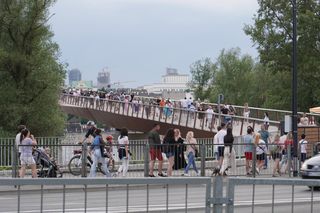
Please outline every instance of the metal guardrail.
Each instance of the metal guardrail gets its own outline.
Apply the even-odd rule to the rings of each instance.
[[[237,198],[235,194],[237,187],[244,185],[248,187],[249,191],[251,186],[252,190],[252,194],[251,205],[249,200],[248,204],[250,209],[251,207],[251,212],[255,212],[255,205],[256,207],[255,198],[257,189],[259,185],[266,185],[272,187],[271,198],[271,202],[270,204],[271,210],[268,210],[268,212],[280,212],[276,211],[275,202],[275,196],[277,191],[276,186],[291,186],[291,193],[289,190],[286,198],[291,199],[290,204],[291,208],[286,210],[286,212],[294,213],[295,203],[295,188],[298,186],[308,186],[311,190],[310,199],[304,199],[303,202],[310,203],[310,209],[303,209],[307,212],[318,212],[318,207],[315,207],[315,202],[318,203],[319,199],[314,199],[314,194],[315,188],[320,188],[320,180],[312,180],[290,179],[281,179],[277,178],[273,179],[251,178],[229,178],[228,181],[226,201],[224,202],[226,205],[226,213],[233,213],[235,208],[234,204]],[[222,205],[220,205],[218,210],[216,213],[222,212]],[[218,195],[222,197],[222,191],[220,190]]]
[[[161,107],[157,105],[137,103],[119,101],[103,99],[97,99],[85,96],[75,96],[64,94],[60,96],[60,103],[63,104],[102,111],[108,112],[121,115],[167,123],[174,125],[187,127],[212,132],[217,132],[217,126],[222,122],[229,122],[234,128],[234,135],[242,135],[245,131],[249,123],[256,131],[260,130],[260,125],[264,123],[263,119],[257,118],[248,118],[241,116],[233,115],[219,115],[219,113],[213,113],[211,121],[206,122],[206,117],[207,115],[205,111],[200,111],[180,108],[180,104],[173,107]],[[269,120],[270,128],[277,132],[280,128],[280,121]],[[217,118],[221,117],[221,121]]]
[[[89,147],[84,144],[77,144],[77,142],[65,144],[59,144],[60,139],[53,138],[53,143],[39,143],[37,147],[49,146],[51,156],[52,155],[63,172],[73,174],[70,169],[76,169],[83,177],[87,177],[88,171],[86,168],[86,160],[88,155],[88,151],[83,151],[82,154],[74,154],[74,150],[89,150]],[[130,140],[129,148],[132,154],[130,158],[128,177],[139,177],[148,176],[149,172],[149,152],[150,148],[147,144],[148,140]],[[195,159],[196,166],[201,173],[201,176],[209,176],[216,175],[216,169],[219,164],[217,157],[217,145],[213,144],[213,138],[204,138],[202,139],[197,139],[198,145],[197,145],[200,155]],[[2,157],[0,162],[0,166],[4,167],[8,167],[9,171],[12,169],[10,176],[17,178],[19,162],[17,151],[14,144],[14,139],[6,139],[3,141],[11,141],[11,144],[4,144],[0,142],[0,153],[2,153]],[[228,175],[235,176],[247,176],[245,154],[244,156],[245,147],[249,144],[245,144],[242,136],[235,137],[233,148],[235,152],[235,166],[228,173]],[[188,145],[181,144],[174,147],[175,155],[180,157],[175,159],[175,165],[173,175],[176,176],[183,174],[183,170],[187,163],[187,156],[185,150],[187,150]],[[273,144],[269,144],[269,150],[267,154],[268,167],[259,171],[261,175],[266,175],[271,176],[274,172],[275,161],[272,154],[269,151],[273,150]],[[287,151],[288,155],[281,160],[282,169],[281,171],[282,175],[291,175],[291,172],[289,172],[290,166],[293,161],[289,151]],[[112,172],[116,172],[121,163],[118,157],[118,145],[113,143],[113,157],[115,161],[115,164]],[[258,176],[256,169],[257,161],[254,156],[250,166],[251,175],[254,177]],[[168,162],[164,153],[163,170],[166,170],[168,166]],[[74,160],[84,160],[76,165],[70,161],[76,156],[80,156]],[[197,174],[190,170],[190,176],[196,176]],[[253,156],[257,155],[255,146],[253,149]],[[299,173],[300,171],[301,163],[299,159],[298,163]],[[156,160],[155,168],[159,167],[159,162]],[[161,145],[161,147],[166,147],[166,145]],[[47,137],[46,141],[50,141]],[[287,150],[291,150],[289,146]],[[308,157],[313,156],[309,154]],[[286,167],[287,162],[289,166]],[[311,149],[310,153],[313,153]]]
[[[15,212],[30,211],[41,212],[48,211],[69,212],[67,197],[69,185],[76,186],[82,189],[77,195],[77,199],[83,199],[83,205],[77,207],[77,212],[108,212],[115,209],[122,212],[147,212],[156,210],[163,212],[170,212],[178,207],[178,210],[187,212],[190,206],[188,198],[192,192],[192,187],[201,185],[204,189],[204,196],[200,205],[196,209],[202,209],[205,213],[210,213],[211,183],[211,178],[136,178],[96,179],[89,179],[0,179],[0,194],[1,192],[1,187],[16,187],[15,194],[16,198],[16,202],[11,202],[2,208],[9,212],[10,210]],[[140,205],[138,210],[133,206],[131,210],[129,201],[135,197],[135,193],[129,193],[135,189],[130,186],[136,186],[138,185],[143,186],[138,190],[145,190],[146,194],[146,198],[143,206]],[[54,186],[56,191],[57,189],[61,198],[61,206],[57,209],[53,207],[48,202],[45,202],[47,193],[46,187]],[[26,197],[22,194],[26,186],[30,186],[38,193],[37,200],[31,200],[34,204],[38,204],[38,207],[33,206],[23,206],[23,199]],[[97,207],[93,208],[89,208],[89,200],[90,186],[97,187],[105,192],[95,198],[94,202],[101,204]],[[157,203],[161,203],[159,195],[166,201],[161,205],[151,205],[152,200],[151,191],[153,186],[160,186],[159,188],[165,188],[164,193],[157,194]],[[116,203],[116,206],[113,206],[111,201],[114,193],[110,191],[114,188],[118,191],[122,192],[121,201]],[[181,198],[177,204],[171,206],[169,200],[177,197]],[[183,187],[182,190],[177,191],[177,186]]]
[[[320,180],[281,179],[245,178],[229,178],[225,180],[220,176],[213,179],[200,177],[196,178],[97,178],[93,179],[89,178],[85,179],[0,179],[0,194],[5,193],[10,201],[5,205],[1,205],[4,212],[44,212],[49,211],[68,212],[72,211],[91,212],[108,212],[114,210],[125,212],[166,212],[179,211],[188,212],[193,209],[199,211],[208,213],[212,211],[216,213],[234,213],[238,206],[239,202],[243,196],[243,188],[239,195],[237,189],[242,186],[246,186],[245,191],[246,197],[245,203],[247,208],[242,212],[250,212],[254,213],[259,206],[263,205],[264,212],[279,212],[277,208],[285,205],[285,212],[295,213],[295,206],[302,203],[311,209],[305,209],[303,206],[305,212],[317,212],[317,207],[315,206],[319,201],[319,197],[315,196],[315,188],[320,188]],[[300,186],[305,186],[310,188],[310,197],[298,197],[295,190]],[[263,195],[269,194],[271,198],[265,199],[261,202],[258,201],[259,188],[263,186],[270,186],[271,190],[264,191]],[[70,192],[75,195],[78,202],[76,207],[67,199]],[[285,202],[277,200],[276,194],[279,193],[278,188],[283,192]],[[197,197],[197,204],[192,202],[192,192],[197,188],[198,190]],[[93,196],[95,206],[90,205],[91,200],[89,196]],[[285,192],[283,186],[287,186],[292,189]],[[58,203],[54,196],[60,196]],[[31,201],[34,205],[25,205]],[[30,189],[36,193],[29,193]],[[141,192],[146,195],[141,197]],[[115,196],[121,196],[119,201],[119,197],[113,198]],[[50,201],[55,203],[54,207]],[[155,194],[151,192],[157,190]],[[138,195],[140,199],[134,197]],[[57,204],[61,202],[57,208]],[[175,203],[170,201],[175,200]]]

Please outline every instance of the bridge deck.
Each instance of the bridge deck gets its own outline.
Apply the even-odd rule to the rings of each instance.
[[[125,103],[120,101],[102,100],[103,99],[97,100],[87,97],[82,97],[67,95],[63,95],[60,100],[60,105],[63,111],[70,114],[101,122],[111,127],[117,128],[121,128],[124,126],[131,130],[143,132],[149,131],[156,122],[160,123],[162,127],[162,133],[165,133],[166,129],[171,128],[179,128],[184,135],[188,131],[194,131],[197,137],[212,137],[215,132],[217,132],[217,127],[219,124],[219,114],[214,113],[211,126],[206,120],[206,113],[201,111],[193,111],[177,108],[160,108],[162,107],[146,104],[141,104]],[[247,126],[252,125],[256,131],[260,130],[260,126],[263,122],[263,120],[254,118],[246,118],[239,116],[229,116],[232,118],[232,122],[233,133],[235,136],[245,134]],[[280,122],[276,121],[270,121],[269,131],[278,131]],[[222,115],[221,117],[222,121],[224,118]]]

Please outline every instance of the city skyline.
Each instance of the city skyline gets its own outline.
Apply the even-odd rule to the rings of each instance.
[[[50,21],[51,27],[55,35],[54,40],[59,44],[61,52],[61,61],[69,64],[68,69],[79,68],[83,75],[83,79],[96,81],[97,73],[106,65],[112,73],[112,82],[135,81],[123,86],[135,87],[159,82],[160,77],[164,74],[166,67],[172,67],[178,69],[180,74],[190,74],[190,65],[197,60],[207,57],[215,59],[223,48],[227,49],[240,47],[242,51],[256,57],[257,53],[249,37],[244,34],[243,30],[244,24],[252,24],[252,18],[258,7],[256,0],[246,0],[242,1],[228,0],[222,2],[214,0],[187,1],[175,0],[170,1],[164,0],[155,0],[151,1],[141,0],[130,1],[126,0],[110,0],[106,1],[98,0],[89,1],[85,0],[77,0],[76,5],[74,0],[58,1],[51,11],[54,15]],[[71,17],[69,11],[73,11]]]

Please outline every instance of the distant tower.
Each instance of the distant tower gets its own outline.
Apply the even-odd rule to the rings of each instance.
[[[109,69],[106,67],[104,68],[103,68],[101,72],[98,73],[97,83],[97,87],[100,89],[104,87],[105,88],[107,88],[110,83],[110,72],[106,71]]]
[[[73,69],[68,72],[69,84],[71,87],[72,83],[76,81],[76,82],[81,81],[81,73],[79,69]]]

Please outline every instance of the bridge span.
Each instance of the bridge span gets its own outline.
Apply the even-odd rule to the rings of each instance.
[[[200,111],[194,111],[178,108],[172,108],[160,107],[156,105],[144,104],[126,103],[121,101],[117,101],[104,99],[96,99],[84,96],[75,96],[63,94],[60,99],[59,103],[62,110],[66,113],[102,123],[109,127],[118,128],[125,127],[132,131],[148,132],[156,122],[161,125],[161,129],[160,133],[164,135],[168,128],[179,128],[183,136],[189,131],[193,131],[196,137],[201,138],[213,137],[213,136],[217,131],[217,127],[219,124],[219,113],[214,113],[211,125],[206,121],[206,112]],[[253,126],[256,131],[260,130],[260,125],[263,123],[263,119],[251,118],[247,118],[240,116],[231,116],[232,120],[233,133],[235,136],[245,134],[247,126],[249,125]],[[270,121],[269,131],[278,131],[280,125],[280,121]]]

